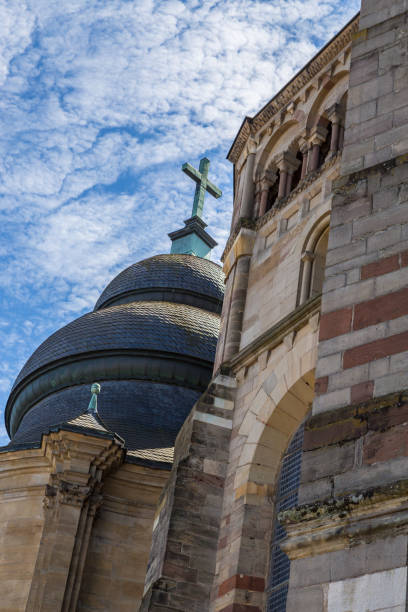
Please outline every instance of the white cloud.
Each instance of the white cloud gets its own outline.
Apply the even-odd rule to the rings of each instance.
[[[167,233],[181,226],[191,209],[194,186],[180,171],[180,164],[187,160],[196,165],[205,153],[211,157],[210,177],[225,191],[222,200],[207,199],[204,216],[219,244],[215,257],[219,257],[228,234],[232,204],[231,169],[224,157],[245,114],[253,114],[358,10],[358,1],[277,0],[134,0],[70,0],[0,0],[0,236],[0,273],[4,282],[0,299],[6,330],[0,326],[2,362],[9,364],[6,373],[0,370],[0,390],[4,388],[41,339],[65,322],[91,308],[99,292],[120,269],[138,259],[170,248]]]

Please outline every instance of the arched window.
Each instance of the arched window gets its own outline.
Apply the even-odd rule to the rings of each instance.
[[[315,246],[311,270],[311,278],[309,296],[310,298],[314,297],[322,292],[322,290],[324,279],[325,267],[329,233],[329,228],[327,228],[320,236]]]
[[[275,182],[271,185],[268,191],[267,207],[266,208],[267,211],[271,209],[277,199],[278,195],[279,184],[280,178],[280,172],[278,168]]]
[[[286,612],[286,607],[290,570],[290,560],[280,547],[281,542],[286,536],[285,531],[277,519],[279,512],[289,509],[297,505],[300,480],[301,466],[304,432],[304,422],[293,437],[282,459],[280,472],[275,501],[275,515],[270,558],[270,567],[267,591],[267,612]]]
[[[303,156],[300,150],[299,150],[296,155],[296,160],[298,160],[299,164],[297,168],[293,174],[293,176],[291,184],[291,191],[293,191],[298,185],[301,179],[302,175],[302,168]]]
[[[304,303],[308,300],[320,294],[322,290],[324,280],[327,248],[328,248],[329,228],[326,219],[322,230],[321,224],[316,232],[312,234],[308,241],[305,249],[302,254],[301,271],[299,289],[299,297],[298,304],[300,305]]]
[[[323,165],[326,159],[330,152],[331,143],[332,137],[332,122],[327,122],[326,126],[327,133],[326,137],[324,141],[320,146],[319,159],[319,168]]]

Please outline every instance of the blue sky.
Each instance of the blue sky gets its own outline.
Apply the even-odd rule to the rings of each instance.
[[[181,227],[191,210],[195,185],[179,170],[185,160],[198,167],[199,159],[206,154],[211,160],[210,177],[223,191],[222,199],[207,198],[203,216],[219,245],[213,256],[217,260],[226,241],[232,209],[232,166],[224,158],[244,116],[253,114],[359,10],[359,0],[183,0],[0,0],[0,408],[2,412],[17,372],[40,342],[59,327],[93,308],[99,293],[114,275],[133,262],[171,248],[167,233]],[[0,443],[8,440],[0,414]]]

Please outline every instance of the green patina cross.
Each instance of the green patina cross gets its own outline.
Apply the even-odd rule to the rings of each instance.
[[[181,170],[197,183],[195,193],[192,213],[192,217],[196,215],[200,218],[202,217],[203,207],[204,205],[205,191],[208,191],[213,197],[217,198],[221,197],[222,193],[212,182],[208,180],[208,171],[210,163],[209,159],[205,157],[200,160],[199,169],[198,171],[188,163],[184,163]]]

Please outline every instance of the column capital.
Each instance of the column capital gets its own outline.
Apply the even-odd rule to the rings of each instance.
[[[309,148],[309,143],[307,138],[306,135],[300,139],[299,140],[299,149],[303,155],[307,153]]]
[[[281,172],[294,173],[300,164],[301,163],[291,151],[285,151],[279,155],[275,162]]]
[[[326,110],[326,113],[327,117],[332,124],[338,124],[342,122],[343,116],[342,110],[341,106],[337,103],[335,103]]]
[[[328,132],[328,130],[322,126],[316,125],[312,130],[309,139],[309,144],[313,146],[314,145],[321,145],[325,140],[327,136]]]
[[[277,173],[270,170],[267,170],[260,178],[260,185],[261,191],[263,191],[269,189],[275,182],[277,178]]]

